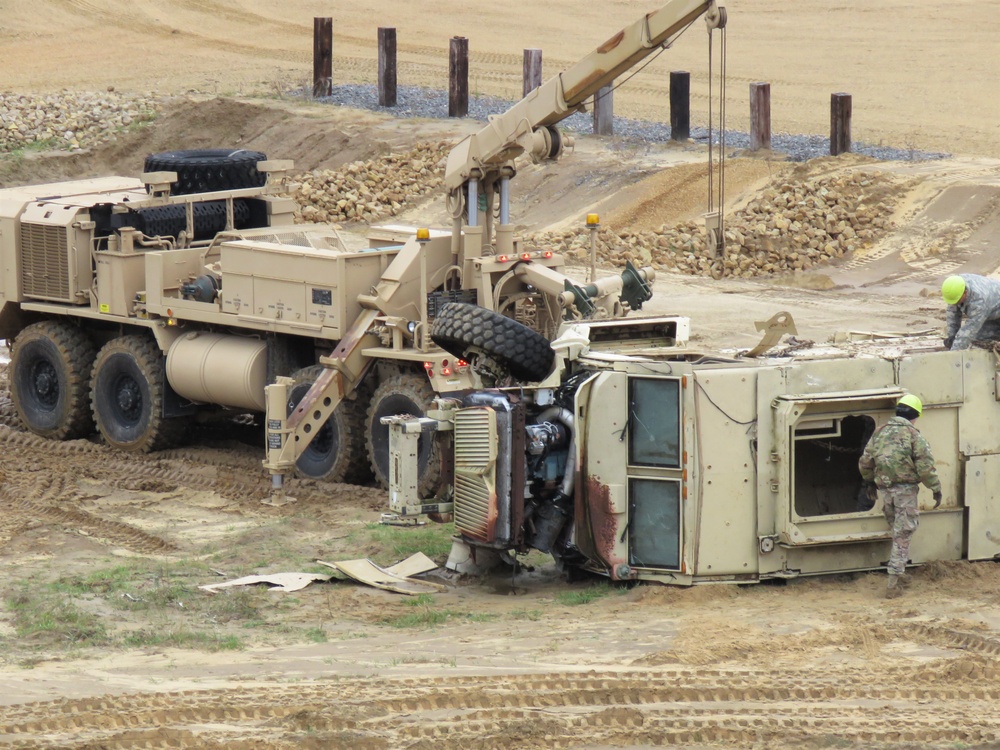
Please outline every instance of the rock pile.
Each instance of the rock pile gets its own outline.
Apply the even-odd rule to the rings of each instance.
[[[0,151],[11,151],[31,146],[48,149],[79,149],[112,140],[116,133],[130,126],[155,119],[159,101],[155,98],[123,94],[110,90],[104,93],[63,91],[55,94],[39,95],[0,93]]]
[[[318,170],[293,176],[288,183],[289,192],[300,208],[295,215],[297,221],[332,223],[356,221],[370,223],[397,214],[407,203],[439,187],[442,183],[445,161],[453,144],[444,141],[420,143],[407,152],[393,153],[377,160],[353,162],[335,170]]]
[[[722,258],[709,248],[704,223],[694,220],[639,233],[600,229],[596,240],[599,261],[620,267],[627,259],[638,265],[711,278],[737,277],[746,278],[808,270],[846,256],[877,241],[892,227],[889,220],[902,180],[882,173],[859,171],[820,178],[799,180],[786,176],[775,181],[746,206],[725,218],[726,253]],[[295,218],[301,222],[373,222],[397,214],[408,202],[440,187],[450,142],[421,143],[411,150],[370,161],[354,162],[336,170],[320,170],[295,176],[288,183],[290,193],[300,206]],[[570,260],[587,260],[590,252],[590,231],[581,228],[555,232],[537,233],[526,238],[528,244],[563,253]]]
[[[726,277],[746,278],[808,270],[873,244],[887,232],[900,179],[879,173],[858,172],[799,182],[786,179],[773,183],[743,209],[725,217],[726,253],[720,258],[708,246],[705,225],[694,220],[669,227],[665,225],[652,232],[634,233],[599,230],[596,253],[601,261],[618,266],[629,260],[637,265],[718,279]],[[590,232],[584,228],[555,233],[541,233],[530,238],[533,244],[565,254],[569,259],[587,259],[590,253]]]

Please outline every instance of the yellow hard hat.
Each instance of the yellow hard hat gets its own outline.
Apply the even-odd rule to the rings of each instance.
[[[962,297],[966,290],[967,284],[963,277],[957,275],[953,275],[946,278],[942,284],[941,290],[944,301],[950,305],[957,304]]]
[[[913,394],[906,394],[899,399],[898,404],[910,407],[916,412],[918,416],[922,415],[922,403],[919,397]]]

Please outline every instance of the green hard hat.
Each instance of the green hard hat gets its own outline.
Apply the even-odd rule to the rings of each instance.
[[[942,284],[941,290],[944,301],[950,305],[957,304],[965,292],[967,284],[963,277],[957,275],[953,275],[946,278]]]
[[[919,397],[913,394],[907,394],[899,399],[898,404],[910,407],[916,412],[918,416],[922,415],[922,403]]]

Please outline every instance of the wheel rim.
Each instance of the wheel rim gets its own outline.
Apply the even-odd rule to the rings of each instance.
[[[297,469],[302,473],[312,478],[321,478],[327,475],[331,469],[339,451],[339,435],[336,429],[331,415],[320,427],[307,447],[300,455],[296,463]],[[300,383],[290,390],[288,400],[288,411],[290,414],[310,389],[312,383]]]
[[[310,443],[310,447],[314,453],[326,457],[330,456],[333,452],[335,442],[334,435],[334,431],[329,421],[323,424],[323,425]]]
[[[143,410],[143,397],[141,387],[134,377],[127,375],[119,375],[112,384],[112,394],[111,403],[119,419],[130,426],[138,424],[141,418]]]
[[[39,360],[32,366],[30,378],[32,396],[38,405],[48,410],[54,409],[58,402],[60,393],[58,372],[52,363],[47,360]]]

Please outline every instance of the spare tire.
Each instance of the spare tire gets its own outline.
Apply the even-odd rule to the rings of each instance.
[[[240,149],[200,149],[163,152],[147,156],[144,163],[144,172],[168,171],[177,173],[178,178],[171,189],[173,195],[184,195],[208,192],[261,187],[266,183],[267,175],[257,169],[257,163],[268,159],[264,153]]]
[[[459,358],[467,358],[472,351],[482,351],[506,367],[512,376],[521,381],[536,382],[545,378],[551,370],[554,358],[554,352],[546,338],[534,330],[512,319],[482,307],[464,303],[448,303],[442,307],[431,327],[431,338],[440,347]]]

